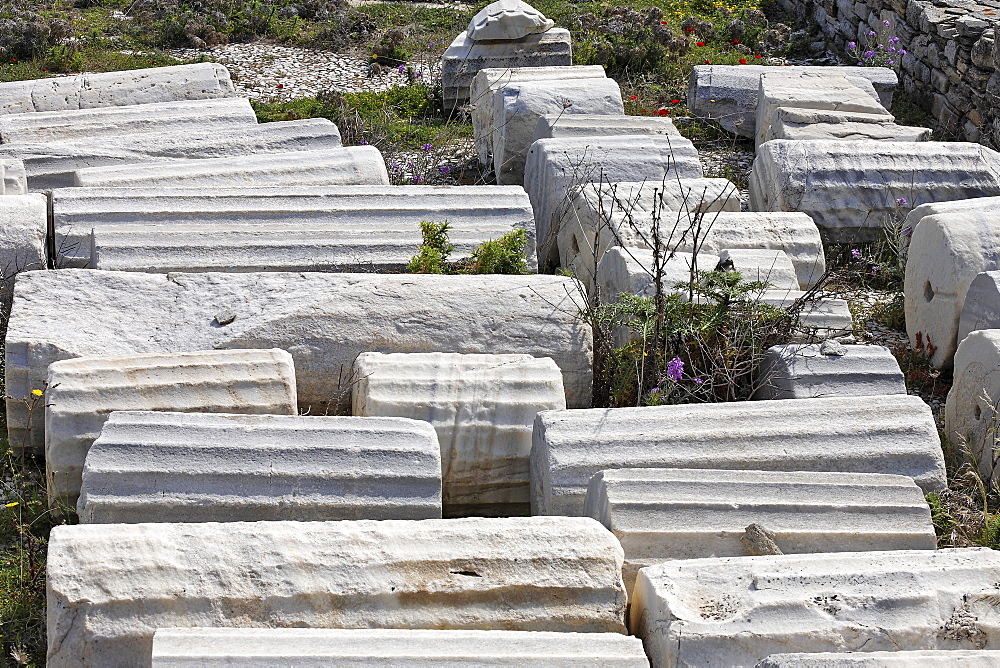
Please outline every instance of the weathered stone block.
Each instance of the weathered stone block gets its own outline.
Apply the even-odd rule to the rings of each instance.
[[[862,652],[940,649],[990,649],[995,643],[994,630],[1000,622],[1000,612],[991,602],[1000,573],[1000,553],[982,548],[720,558],[673,561],[644,569],[639,573],[631,606],[631,630],[641,638],[653,665],[752,665],[777,652]]]
[[[810,297],[805,291],[785,290],[767,290],[760,295],[760,302],[779,308],[788,309],[795,307],[795,302],[800,299],[806,300],[799,312],[798,322],[792,333],[792,341],[802,342],[821,341],[829,338],[851,334],[854,329],[853,319],[847,300],[821,295]]]
[[[974,197],[976,198],[947,201],[930,202],[917,206],[908,212],[901,228],[900,243],[903,248],[908,248],[912,233],[923,218],[934,215],[955,213],[974,212],[1000,212],[1000,197]]]
[[[531,81],[564,81],[582,79],[606,78],[604,67],[599,65],[585,66],[571,66],[504,68],[488,68],[480,70],[474,77],[471,85],[469,105],[474,134],[474,139],[479,160],[483,165],[492,165],[492,145],[495,123],[493,114],[494,108],[493,101],[495,92],[507,84]]]
[[[0,321],[5,322],[10,312],[16,277],[20,272],[45,269],[47,265],[47,253],[46,244],[48,225],[48,201],[44,194],[10,194],[0,197]]]
[[[896,125],[893,116],[846,112],[779,107],[774,112],[767,134],[767,140],[778,139],[801,140],[861,140],[897,142],[902,141],[930,141],[932,132],[927,128]]]
[[[596,518],[619,538],[625,552],[624,582],[631,593],[638,569],[671,560],[754,555],[743,542],[749,524],[759,524],[774,535],[769,536],[783,554],[912,549],[936,549],[936,538],[929,507],[920,488],[907,476],[862,473],[742,471],[702,469],[658,469],[630,468],[597,472],[590,481],[585,499],[585,515]]]
[[[477,519],[159,524],[57,526],[51,533],[47,563],[48,611],[48,665],[52,667],[75,666],[129,667],[150,665],[154,630],[175,627],[257,627],[482,629],[624,633],[625,594],[620,572],[624,555],[616,537],[590,518],[481,518]]]
[[[940,368],[950,367],[958,342],[959,321],[969,287],[978,274],[1000,269],[1000,261],[995,250],[1000,244],[1000,228],[994,212],[982,211],[963,212],[924,216],[913,232],[908,250],[904,284],[906,327],[912,346],[932,344],[935,348],[931,356],[932,363]]]
[[[105,73],[91,73],[72,76],[0,83],[0,114],[9,114],[145,104],[181,100],[195,100],[235,96],[235,90],[227,70],[217,63],[194,64]]]
[[[732,470],[829,471],[910,475],[925,492],[944,489],[945,472],[939,437],[929,408],[920,398],[905,395],[750,402],[541,412],[536,418],[531,459],[531,512],[544,515],[582,515],[586,487],[592,475],[607,468],[711,468]]]
[[[757,664],[757,668],[910,668],[917,665],[923,668],[951,668],[958,665],[964,668],[992,668],[1000,663],[1000,650],[920,649],[909,651],[847,652],[795,653],[772,654]]]
[[[761,74],[776,69],[768,66],[744,65],[733,66],[711,65],[698,65],[693,68],[689,79],[688,94],[688,107],[695,116],[714,119],[724,128],[739,135],[750,138],[755,137],[756,109]],[[825,74],[846,76],[855,85],[863,86],[860,79],[866,79],[871,83],[881,105],[887,109],[891,107],[892,94],[899,82],[896,73],[888,68],[852,67],[782,67],[782,72],[818,70]]]
[[[831,353],[826,353],[820,344],[790,344],[774,346],[768,350],[758,373],[758,388],[753,399],[796,399],[838,396],[868,396],[892,394],[906,394],[904,376],[895,358],[886,347],[871,345],[846,345]]]
[[[166,187],[205,188],[327,186],[356,185],[389,185],[387,168],[381,154],[373,145],[315,150],[301,150],[254,155],[252,159],[242,156],[190,160],[186,159],[107,167],[81,169],[75,172],[72,186],[81,187],[149,188]]]
[[[292,356],[283,350],[241,350],[106,357],[85,357],[54,362],[48,367],[44,410],[46,477],[50,501],[74,504],[80,491],[81,475],[87,454],[111,412],[118,410],[137,410],[294,415],[296,411],[296,390]]]
[[[5,351],[5,374],[11,443],[27,443],[28,414],[20,400],[43,386],[49,363],[77,357],[253,348],[285,348],[294,358],[300,409],[313,415],[347,410],[352,361],[362,352],[520,353],[553,358],[563,371],[568,407],[588,407],[592,394],[592,332],[576,316],[582,288],[575,280],[558,276],[470,275],[459,276],[301,273],[258,273],[154,274],[67,269],[56,272],[28,272],[18,277]],[[40,450],[44,441],[41,420],[32,421],[30,446]]]
[[[31,143],[85,140],[102,137],[163,132],[202,133],[214,130],[222,134],[237,133],[249,126],[257,126],[257,118],[247,98],[227,98],[173,101],[147,104],[0,115],[0,143]]]
[[[494,94],[494,124],[492,145],[495,175],[499,184],[520,185],[524,183],[525,162],[539,118],[547,114],[577,114],[623,116],[624,110],[620,88],[612,78],[599,79],[530,81],[504,84]]]
[[[558,260],[557,238],[561,224],[567,217],[578,189],[586,184],[595,183],[641,182],[662,183],[688,178],[703,178],[703,170],[693,144],[684,137],[661,136],[623,135],[619,136],[543,139],[531,144],[525,167],[525,185],[535,213],[536,239],[540,267]]]
[[[517,40],[474,41],[465,31],[459,34],[443,54],[441,64],[441,78],[444,109],[448,112],[467,103],[470,98],[470,87],[475,76],[483,69],[515,69],[537,67],[572,66],[571,38],[569,31],[563,28],[552,28],[543,33],[534,33]]]
[[[132,180],[148,175],[147,169],[154,170],[159,166],[179,165],[184,173],[191,171],[183,167],[194,165],[205,159],[215,159],[214,166],[220,159],[229,163],[244,164],[258,161],[258,155],[335,149],[339,151],[352,151],[340,148],[341,141],[338,128],[326,119],[306,119],[302,120],[244,126],[232,132],[222,132],[216,129],[173,130],[87,138],[69,141],[0,144],[0,151],[24,162],[29,187],[36,190],[72,186],[77,182],[74,172],[111,167],[110,173],[127,174]],[[247,155],[255,155],[254,161],[247,161]],[[298,159],[308,163],[309,155]]]
[[[766,283],[769,290],[798,290],[799,286],[794,267],[788,255],[783,250],[757,249],[725,249],[719,252],[720,264],[727,269],[731,269],[740,273],[745,281]]]
[[[997,462],[1000,457],[996,444],[996,427],[999,417],[997,406],[1000,395],[1000,329],[986,329],[971,332],[959,345],[954,360],[954,380],[945,405],[945,433],[957,459],[966,458],[965,446],[978,463],[980,475],[988,481],[996,477]]]
[[[539,139],[591,136],[642,135],[662,135],[679,136],[680,134],[670,117],[652,116],[623,116],[563,113],[559,114],[540,116],[532,138],[532,143]]]
[[[757,153],[750,179],[750,209],[757,211],[801,211],[811,216],[828,240],[846,242],[878,239],[886,221],[899,214],[898,199],[905,198],[910,207],[926,203],[1000,195],[1000,154],[977,144],[954,142],[799,141],[776,140],[762,145]]]
[[[115,411],[111,413],[87,454],[78,506],[81,523],[213,522],[284,520],[428,519],[441,517],[441,458],[436,433],[428,423],[400,418],[323,417],[288,415],[218,415],[199,413]]]
[[[230,663],[251,668],[264,668],[278,662],[294,662],[298,665],[389,665],[458,667],[493,664],[500,661],[557,668],[575,668],[581,665],[614,668],[649,668],[640,639],[617,633],[529,632],[496,630],[352,629],[315,629],[293,628],[267,629],[215,628],[160,629],[153,634],[152,668],[190,668],[193,662]]]
[[[20,160],[0,156],[0,174],[2,174],[2,190],[0,190],[0,194],[7,195],[22,195],[28,193],[26,173],[24,165]]]
[[[528,233],[525,254],[529,270],[536,268],[533,210],[522,187],[486,186],[334,186],[328,187],[228,188],[206,192],[182,188],[148,189],[74,188],[53,190],[52,207],[58,266],[138,271],[402,271],[422,245],[420,221],[447,221],[451,226],[448,239],[455,247],[452,258],[469,257],[478,245],[519,229]]]
[[[535,415],[542,410],[565,409],[566,403],[562,375],[556,363],[548,358],[539,359],[526,355],[466,355],[446,353],[362,353],[354,363],[355,383],[352,388],[352,414],[363,416],[395,416],[427,421],[435,428],[441,449],[444,506],[446,514],[527,514],[529,503],[529,459]]]
[[[1000,271],[989,271],[978,274],[970,285],[964,302],[959,321],[957,340],[960,344],[971,332],[979,330],[1000,329]]]

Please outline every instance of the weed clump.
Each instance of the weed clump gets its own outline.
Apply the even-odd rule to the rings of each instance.
[[[455,248],[448,239],[448,231],[452,227],[446,222],[433,222],[425,221],[420,223],[422,238],[422,244],[417,255],[412,258],[405,269],[409,273],[446,274],[529,274],[525,255],[528,239],[526,231],[522,229],[514,230],[494,240],[487,240],[474,249],[470,258],[452,263],[448,263],[448,258]]]
[[[405,270],[409,273],[442,274],[450,273],[447,263],[448,257],[454,250],[454,246],[449,242],[447,231],[451,228],[447,222],[441,222],[421,221],[420,225],[422,236],[422,244],[417,255],[411,259]]]

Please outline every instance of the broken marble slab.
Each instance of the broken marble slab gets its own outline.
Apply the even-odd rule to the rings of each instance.
[[[873,345],[843,345],[835,342],[819,344],[784,344],[768,348],[757,374],[758,388],[752,397],[756,400],[817,398],[835,396],[906,394],[905,378],[896,359],[886,347]]]
[[[44,194],[8,194],[0,198],[0,322],[6,323],[11,307],[16,277],[20,272],[45,269],[47,265],[48,200]]]
[[[757,664],[756,668],[911,668],[915,666],[922,668],[993,668],[1000,664],[1000,650],[938,649],[918,649],[909,651],[900,651],[896,650],[868,652],[864,651],[850,652],[786,653],[772,654]]]
[[[46,478],[49,501],[74,505],[80,492],[81,476],[87,454],[112,411],[135,410],[294,415],[297,407],[295,377],[292,356],[283,349],[265,350],[225,350],[171,354],[138,354],[126,356],[84,357],[53,362],[47,369],[44,408]]]
[[[988,271],[977,274],[970,285],[965,298],[960,316],[957,339],[960,344],[971,332],[979,330],[1000,329],[1000,271]]]
[[[469,23],[467,30],[467,37],[474,41],[519,40],[531,34],[546,32],[554,26],[554,21],[548,19],[540,12],[522,0],[498,0],[489,4],[478,12]]]
[[[0,194],[7,195],[22,195],[28,193],[26,172],[23,162],[17,159],[0,157],[0,174],[2,174],[2,181],[0,181]]]
[[[41,419],[34,419],[28,435],[29,413],[21,400],[44,386],[48,366],[59,359],[253,348],[282,348],[294,357],[299,405],[303,412],[321,415],[348,411],[352,362],[361,352],[403,352],[520,353],[553,358],[562,371],[568,407],[588,407],[592,397],[592,332],[577,316],[582,288],[573,278],[543,275],[474,275],[283,273],[152,274],[78,269],[26,272],[18,276],[5,351],[7,407],[11,443],[40,451],[45,438]]]
[[[931,363],[940,368],[950,367],[958,342],[959,323],[968,291],[975,278],[982,272],[1000,270],[1000,261],[995,250],[1000,244],[1000,226],[993,211],[966,211],[925,216],[912,234],[907,254],[904,282],[906,328],[912,348],[927,349]]]
[[[929,407],[919,397],[907,395],[887,395],[871,397],[837,397],[788,401],[765,401],[541,412],[536,419],[531,457],[531,512],[542,515],[582,515],[587,483],[600,470],[620,468],[708,468],[734,470],[821,471],[910,475],[926,493],[946,488],[944,461],[937,430]]]
[[[782,554],[790,554],[936,548],[936,537],[929,507],[921,489],[907,476],[866,473],[629,468],[597,472],[591,479],[586,493],[584,514],[598,520],[619,538],[625,553],[623,572],[626,589],[631,593],[638,569],[671,560],[751,555],[755,552],[743,542],[748,525],[756,523],[764,528]]]
[[[572,52],[570,32],[563,28],[553,27],[542,33],[531,33],[518,40],[497,40],[477,41],[470,38],[467,31],[460,32],[441,57],[441,76],[443,107],[446,114],[452,114],[470,102],[470,88],[476,75],[483,69],[520,69],[562,66],[572,66]]]
[[[258,162],[265,155],[328,150],[353,151],[341,148],[339,129],[327,119],[318,118],[243,126],[225,132],[211,127],[135,133],[53,142],[44,141],[0,144],[0,153],[24,162],[29,187],[33,190],[73,186],[78,184],[74,173],[109,167],[111,173],[127,174],[133,179],[148,174],[147,170],[163,165],[179,166],[183,173],[195,171],[184,168],[206,159],[214,159],[242,165]],[[309,155],[297,158],[308,165]],[[254,155],[254,160],[247,160],[247,155]]]
[[[563,220],[570,220],[576,194],[580,188],[592,183],[609,184],[623,182],[660,184],[688,178],[703,179],[704,175],[695,146],[686,138],[667,135],[621,135],[617,136],[540,139],[531,145],[525,165],[525,186],[534,210],[536,226],[536,242],[540,268],[559,261],[557,240]]]
[[[399,418],[278,415],[242,415],[114,410],[87,453],[78,505],[80,523],[211,522],[293,520],[428,519],[441,517],[441,459],[436,432],[427,422]]]
[[[480,243],[521,228],[528,233],[526,253],[529,270],[535,264],[533,212],[525,191],[519,187],[481,186],[289,186],[257,188],[222,188],[206,192],[184,188],[65,188],[52,191],[52,214],[57,266],[120,269],[150,269],[252,271],[285,267],[289,270],[402,270],[422,244],[420,221],[447,221],[451,226],[448,239],[456,247],[452,257],[468,257]],[[92,241],[102,248],[102,262],[92,266]],[[285,259],[283,265],[276,260],[279,251]]]
[[[732,66],[716,65],[698,65],[693,68],[689,78],[688,95],[688,106],[694,116],[716,120],[727,131],[749,138],[755,137],[757,103],[761,75],[779,69],[771,66],[743,65]],[[886,109],[891,108],[892,96],[898,82],[897,73],[890,68],[809,66],[780,67],[782,72],[803,71],[818,71],[822,74],[847,77],[852,84],[863,88]]]
[[[753,249],[739,248],[737,249],[724,249],[719,252],[719,268],[739,272],[744,281],[764,283],[767,290],[798,290],[799,285],[794,266],[790,258],[783,250],[771,249]]]
[[[624,108],[620,88],[612,78],[509,82],[498,88],[494,95],[492,152],[494,172],[498,184],[521,185],[525,183],[525,162],[539,119],[546,114],[582,114],[624,117]]]
[[[879,115],[889,122],[894,119],[886,109],[865,90],[848,80],[844,75],[827,73],[822,69],[809,69],[788,71],[784,68],[774,68],[760,75],[755,127],[755,140],[757,148],[766,141],[777,138],[770,127],[775,123],[779,108],[787,107],[838,112],[852,112]]]
[[[838,140],[901,141],[931,141],[932,131],[928,128],[897,125],[891,115],[833,111],[784,107],[780,107],[774,110],[767,135],[766,141],[774,139],[809,140]]]
[[[1000,212],[1000,197],[973,197],[975,198],[925,203],[914,207],[906,213],[905,219],[901,227],[899,239],[901,248],[907,249],[914,230],[923,218],[934,215],[943,214],[973,212]]]
[[[607,78],[602,65],[580,66],[562,66],[510,68],[488,68],[480,70],[473,79],[470,89],[469,105],[476,149],[479,160],[483,165],[492,165],[492,144],[495,125],[493,113],[494,109],[493,101],[495,92],[507,84],[546,80],[563,81],[582,79]]]
[[[237,665],[252,668],[263,668],[283,662],[292,662],[297,666],[363,665],[428,666],[455,668],[489,665],[547,666],[554,668],[576,668],[582,665],[613,668],[648,668],[649,664],[639,639],[618,633],[592,633],[491,630],[362,629],[255,628],[158,628],[152,637],[152,668],[191,668],[192,664]]]
[[[845,243],[873,241],[883,237],[885,227],[893,225],[907,207],[926,203],[1000,195],[1000,154],[982,145],[962,142],[792,141],[774,140],[760,146],[755,158],[749,184],[750,208],[755,211],[801,211],[811,216],[828,241]]]
[[[82,169],[76,171],[71,185],[78,187],[155,188],[178,187],[206,189],[214,188],[367,185],[389,185],[389,175],[382,155],[373,145],[257,154],[250,160],[245,155],[206,159],[178,159],[169,161]]]
[[[228,97],[214,99],[173,101],[147,104],[0,115],[0,143],[32,143],[89,140],[102,137],[163,132],[202,133],[214,130],[222,134],[236,133],[249,126],[257,126],[257,118],[247,98]]]
[[[993,604],[1000,575],[1000,553],[984,548],[740,557],[680,560],[640,569],[630,610],[630,630],[642,639],[652,665],[752,666],[774,653],[805,652],[889,652],[938,649],[988,649],[993,643],[993,631],[1000,623],[1000,610]]]
[[[804,291],[788,290],[765,290],[759,297],[760,302],[781,309],[798,311],[797,323],[793,324],[790,341],[795,342],[814,342],[851,334],[854,330],[853,318],[847,300],[834,297],[824,294],[812,294]],[[803,300],[802,304],[797,305],[798,300]]]
[[[193,64],[103,73],[90,73],[64,77],[53,77],[24,81],[0,83],[0,114],[9,114],[134,105],[183,100],[193,100],[232,97],[236,95],[228,70],[220,64],[208,62]]]
[[[278,627],[494,630],[602,633],[624,633],[625,593],[621,578],[623,551],[616,538],[594,519],[530,517],[369,521],[94,524],[54,527],[49,540],[47,565],[48,667],[91,666],[106,668],[150,666],[154,631],[158,628],[197,627]]]
[[[978,464],[979,473],[986,482],[996,477],[997,462],[1000,457],[996,443],[997,424],[1000,414],[997,407],[1000,400],[1000,329],[984,329],[971,332],[958,346],[954,359],[954,379],[945,404],[945,434],[950,450],[958,461],[971,459]]]
[[[553,360],[525,355],[490,355],[443,353],[362,353],[354,362],[355,383],[352,388],[352,414],[362,416],[395,416],[427,421],[437,432],[443,467],[443,501],[446,515],[525,515],[529,509],[529,459],[535,415],[542,410],[565,409],[566,403],[562,374]]]
[[[565,114],[544,115],[539,118],[532,139],[532,143],[538,139],[589,136],[630,135],[664,135],[679,136],[680,134],[670,117],[648,116],[621,116],[565,113]]]

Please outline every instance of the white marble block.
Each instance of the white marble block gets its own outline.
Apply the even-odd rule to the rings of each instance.
[[[146,104],[171,101],[208,99],[235,96],[235,90],[226,67],[216,63],[193,64],[104,73],[91,73],[69,76],[0,83],[0,114],[10,114]]]
[[[734,470],[821,471],[910,475],[925,492],[944,490],[946,484],[944,460],[931,410],[920,398],[903,394],[871,397],[839,397],[790,401],[769,401],[540,412],[535,421],[531,459],[531,512],[542,515],[582,515],[587,483],[600,470],[619,468],[708,468]]]
[[[381,153],[373,145],[315,150],[299,150],[254,155],[251,159],[246,156],[194,159],[179,159],[162,162],[145,162],[141,164],[81,169],[75,172],[72,187],[152,188],[177,187],[208,189],[214,188],[367,185],[389,185],[388,171]]]
[[[286,520],[428,519],[441,517],[441,458],[436,433],[428,423],[400,418],[370,418],[282,415],[236,415],[200,413],[113,411],[87,454],[78,506],[80,523],[215,522]]]
[[[582,137],[539,140],[531,145],[525,167],[525,186],[534,210],[536,226],[536,239],[540,268],[549,262],[559,262],[557,240],[561,224],[569,219],[576,193],[582,187],[592,183],[610,184],[622,182],[645,182],[655,184],[690,178],[702,179],[704,175],[695,146],[686,138],[667,135],[622,135],[599,137]]]
[[[673,561],[640,570],[630,606],[630,630],[642,639],[652,666],[752,666],[772,654],[795,652],[868,652],[940,649],[996,649],[1000,610],[995,604],[996,582],[1000,581],[1000,553],[984,548],[718,558]]]
[[[6,322],[7,317],[10,312],[16,277],[20,272],[45,269],[47,265],[48,200],[44,194],[23,194],[0,196],[0,321]]]
[[[442,55],[441,66],[441,77],[444,112],[453,112],[470,102],[470,89],[476,75],[483,69],[524,69],[536,67],[572,66],[572,49],[570,32],[563,28],[553,27],[545,32],[529,34],[517,40],[498,40],[474,41],[465,31],[457,36]]]
[[[546,114],[560,114],[567,115],[582,114],[621,117],[625,114],[621,93],[617,83],[611,78],[591,79],[529,81],[503,84],[494,94],[493,129],[492,149],[494,170],[498,184],[521,185],[525,182],[525,162],[539,119]]]
[[[22,195],[28,193],[26,172],[23,162],[17,159],[4,157],[0,156],[0,174],[2,174],[2,183],[0,183],[0,194],[7,195]]]
[[[718,211],[738,212],[741,207],[738,188],[728,180],[713,178],[663,178],[657,181],[604,183],[589,184],[577,189],[557,232],[557,242],[560,266],[570,271],[587,286],[589,292],[593,289],[597,264],[610,246],[621,245],[651,248],[653,218],[660,222],[661,243],[668,247],[689,252],[694,249],[681,238],[690,234],[689,216],[695,219],[700,213],[705,222],[718,220]]]
[[[613,668],[648,668],[649,664],[640,639],[617,633],[532,632],[496,630],[358,629],[316,629],[294,628],[267,629],[215,628],[158,628],[152,637],[152,668],[189,668],[193,665],[237,665],[252,668],[274,667],[276,663],[291,662],[300,667],[380,665],[468,668],[485,665],[544,666],[555,668],[576,668],[582,665]]]
[[[929,343],[936,347],[930,361],[939,368],[950,367],[958,342],[959,323],[968,290],[976,277],[983,272],[1000,270],[1000,258],[997,253],[1000,242],[1000,227],[995,213],[981,210],[925,216],[913,232],[908,250],[904,281],[906,329],[912,346],[918,346],[917,336],[925,347]]]
[[[505,68],[488,68],[480,70],[473,79],[471,84],[469,104],[475,144],[478,158],[483,165],[492,165],[492,151],[493,131],[495,127],[493,98],[496,91],[507,84],[531,81],[562,81],[584,79],[607,78],[602,65],[582,66],[564,66]]]
[[[942,214],[979,212],[1000,212],[1000,197],[972,197],[974,198],[948,201],[930,202],[915,207],[907,213],[901,229],[899,239],[902,248],[907,249],[913,233],[920,221],[927,217]]]
[[[624,116],[581,114],[554,114],[541,116],[536,125],[532,141],[548,138],[563,138],[587,136],[629,135],[662,135],[681,136],[671,118],[656,116]]]
[[[44,386],[48,365],[58,360],[86,356],[107,356],[253,348],[282,348],[294,358],[299,407],[306,414],[347,413],[350,403],[349,392],[352,363],[361,352],[449,352],[495,354],[519,353],[552,358],[562,369],[568,407],[589,407],[592,397],[592,329],[577,317],[582,288],[574,279],[556,276],[287,273],[254,273],[154,274],[75,269],[21,273],[15,287],[15,303],[8,328],[5,356],[8,425],[13,443],[41,450],[44,431],[40,419],[32,420],[30,442],[26,432],[29,416],[21,400]]]
[[[791,309],[798,299],[806,298],[806,302],[799,312],[798,322],[793,331],[792,341],[799,342],[821,341],[830,338],[851,334],[854,330],[853,318],[847,300],[819,294],[811,297],[805,291],[783,290],[766,290],[760,296],[760,302],[777,308]]]
[[[693,68],[689,78],[688,95],[688,107],[693,115],[716,120],[726,130],[748,138],[755,137],[757,104],[761,74],[774,72],[776,68],[769,66],[745,65],[728,66],[724,65],[698,65]],[[782,72],[802,71],[818,72],[822,75],[845,76],[854,85],[863,87],[886,109],[891,107],[892,95],[898,83],[897,73],[890,68],[864,67],[795,66],[781,68]]]
[[[966,458],[965,447],[979,465],[980,474],[987,482],[996,476],[995,469],[1000,458],[996,443],[997,429],[1000,418],[997,407],[1000,400],[1000,329],[986,329],[971,332],[959,345],[954,358],[954,379],[945,404],[945,433],[950,447],[958,458]]]
[[[150,666],[154,630],[158,628],[195,627],[273,628],[278,627],[544,631],[624,634],[625,594],[620,572],[624,555],[616,537],[591,518],[477,518],[473,519],[304,522],[157,523],[58,526],[49,538],[47,569],[48,661],[50,668],[90,666],[106,668]]]
[[[147,104],[0,115],[0,144],[83,140],[132,134],[142,134],[171,131],[183,133],[216,131],[222,134],[237,133],[248,126],[256,126],[258,121],[248,99],[231,97],[214,99],[173,101]]]
[[[959,320],[957,340],[960,344],[972,331],[1000,328],[1000,271],[988,271],[977,274],[970,285],[965,298]]]
[[[652,250],[631,247],[612,247],[606,251],[597,266],[596,279],[597,295],[602,303],[614,303],[622,293],[652,297],[656,295],[656,264]],[[714,270],[720,261],[720,257],[704,253],[695,254],[679,252],[670,257],[665,256],[661,259],[662,265],[661,291],[665,294],[683,292],[683,288],[675,287],[680,283],[688,284],[694,272]]]
[[[548,358],[537,359],[529,355],[487,355],[444,353],[362,353],[354,363],[355,383],[352,388],[352,414],[362,416],[395,416],[427,421],[436,429],[441,448],[444,507],[447,514],[513,514],[529,510],[529,458],[534,417],[541,410],[565,409],[566,403],[562,375],[554,361]]]
[[[897,125],[891,115],[780,107],[774,110],[768,131],[768,139],[813,140],[860,140],[897,142],[902,141],[931,141],[932,133],[930,128]]]
[[[108,168],[133,176],[158,165],[213,159],[241,163],[256,162],[258,156],[335,149],[343,152],[339,131],[329,120],[319,118],[242,126],[229,132],[210,127],[133,133],[53,142],[45,141],[0,144],[0,153],[19,159],[24,163],[29,187],[34,190],[74,186],[77,171]]]
[[[782,67],[760,75],[755,128],[755,139],[757,147],[767,141],[777,138],[770,127],[775,123],[779,108],[811,109],[841,112],[853,112],[877,115],[886,121],[892,121],[893,117],[877,100],[872,98],[867,91],[854,84],[842,75],[830,74],[818,69],[797,70],[786,73]]]
[[[923,649],[907,651],[896,650],[869,652],[854,652],[788,653],[772,654],[757,664],[757,668],[912,668],[916,666],[923,668],[993,668],[1000,664],[1000,650]]]
[[[624,578],[627,590],[631,592],[638,569],[676,559],[753,555],[741,539],[750,524],[757,523],[773,534],[771,538],[783,554],[913,549],[936,549],[936,538],[929,507],[921,489],[907,476],[865,473],[744,471],[701,469],[625,469],[600,471],[590,479],[585,501],[585,515],[595,518],[618,537],[625,551]]]
[[[828,240],[836,242],[873,241],[883,237],[883,227],[908,211],[896,201],[905,199],[908,206],[941,201],[1000,195],[1000,154],[979,144],[955,142],[805,141],[775,140],[760,146],[755,158],[749,184],[750,208],[756,211],[801,211],[811,216]]]
[[[788,255],[782,250],[760,249],[724,249],[719,252],[720,263],[722,268],[739,272],[744,281],[765,283],[768,290],[798,290],[799,284],[794,267]]]
[[[753,397],[757,400],[818,398],[836,396],[869,396],[906,393],[904,376],[895,358],[886,347],[871,345],[839,345],[834,348],[824,348],[822,344],[785,344],[771,347],[767,352],[757,374],[758,388]]]
[[[46,476],[50,500],[74,504],[80,491],[80,478],[87,453],[111,412],[118,410],[137,410],[294,415],[296,411],[296,387],[292,356],[283,349],[265,350],[226,350],[172,354],[140,354],[110,357],[84,357],[55,361],[48,366],[44,410]]]

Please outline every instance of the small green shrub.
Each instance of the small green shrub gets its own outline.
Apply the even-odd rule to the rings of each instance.
[[[444,274],[449,273],[447,263],[448,257],[454,250],[454,246],[449,242],[447,231],[451,228],[447,222],[441,222],[421,221],[420,225],[422,236],[422,244],[417,255],[412,258],[407,266],[406,271],[412,273]]]
[[[467,273],[476,274],[527,274],[528,270],[525,253],[528,237],[526,230],[518,229],[504,235],[497,239],[486,241],[473,251],[473,261]]]
[[[528,237],[524,229],[518,229],[506,234],[497,239],[484,242],[474,249],[468,261],[449,263],[448,258],[455,248],[450,242],[448,236],[449,224],[425,221],[420,223],[422,238],[422,244],[417,255],[412,258],[407,266],[406,272],[413,273],[456,274],[527,274],[528,270],[525,255]]]

